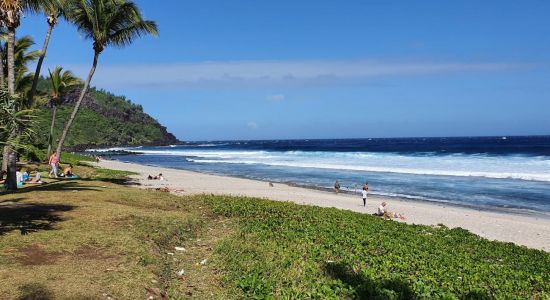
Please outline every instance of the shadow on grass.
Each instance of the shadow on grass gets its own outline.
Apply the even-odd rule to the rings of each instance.
[[[107,182],[119,185],[123,185],[127,186],[134,185],[139,185],[141,184],[137,181],[131,178],[118,178],[100,177],[96,177],[92,179],[86,178],[79,179],[79,180],[84,181],[93,181],[97,182],[98,181]]]
[[[52,291],[45,286],[41,284],[37,283],[28,283],[18,287],[20,294],[17,300],[45,300],[54,299],[54,295]]]
[[[88,186],[80,184],[78,181],[60,180],[61,181],[56,181],[49,183],[34,185],[25,186],[24,188],[19,188],[15,194],[22,194],[31,192],[36,191],[73,191],[73,190],[80,191],[87,191],[85,190],[94,191],[101,191],[103,190],[95,186]],[[5,195],[10,194],[10,192],[2,192],[0,195]]]
[[[63,220],[58,214],[64,212],[73,210],[76,206],[67,205],[45,204],[20,204],[17,203],[13,204],[0,206],[0,235],[16,230],[19,230],[22,235],[43,230],[52,230],[54,224]]]
[[[409,283],[400,279],[389,279],[376,281],[366,276],[361,273],[355,272],[347,265],[339,263],[330,263],[325,265],[325,270],[327,274],[333,278],[341,281],[355,289],[356,299],[415,299],[417,298],[409,285]]]
[[[17,198],[7,199],[0,201],[0,205],[9,204],[17,203],[26,199],[27,198],[21,197]]]

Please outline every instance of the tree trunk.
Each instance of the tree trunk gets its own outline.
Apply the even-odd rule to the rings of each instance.
[[[7,172],[8,159],[9,153],[11,150],[9,146],[7,145],[3,147],[3,154],[2,159],[3,157],[2,163],[2,167],[1,171],[5,171]]]
[[[89,85],[94,74],[96,69],[99,56],[100,53],[98,51],[94,51],[94,57],[93,64],[80,95],[79,98],[75,104],[73,111],[70,117],[65,126],[57,146],[57,154],[58,162],[61,155],[62,148],[67,135],[73,122],[75,117],[79,110],[81,104],[87,92]]]
[[[8,28],[8,45],[7,56],[8,78],[7,82],[8,86],[8,92],[12,95],[14,95],[15,91],[15,64],[14,60],[15,34],[15,28]]]
[[[49,42],[54,25],[53,23],[48,25],[50,26],[49,27],[47,32],[42,50],[38,61],[37,64],[31,89],[29,92],[27,105],[29,106],[27,107],[32,107],[32,106],[34,99],[34,95],[36,91],[37,84],[40,76],[41,68],[42,65],[46,54]]]
[[[48,147],[46,160],[47,158],[48,160],[51,154],[51,153],[53,141],[54,127],[56,118],[56,114],[57,106],[55,105],[54,104],[53,109],[50,132],[48,140]]]
[[[15,36],[15,28],[9,26],[8,31],[8,43],[7,41],[8,48],[7,52],[8,80],[7,79],[8,87],[8,91],[10,95],[14,95],[15,91],[15,73],[14,58]],[[7,154],[3,159],[7,161],[7,189],[13,191],[17,190],[16,173],[16,154],[11,147],[6,147],[9,149],[4,153]],[[17,128],[13,128],[11,133],[9,139],[15,138],[17,132]]]
[[[5,76],[3,58],[3,53],[1,49],[1,43],[0,46],[0,87],[4,87],[5,85]]]
[[[7,189],[11,191],[15,191],[17,190],[16,171],[16,152],[12,150],[9,154],[8,157],[8,172]],[[13,180],[11,177],[10,179],[10,174],[13,174]]]

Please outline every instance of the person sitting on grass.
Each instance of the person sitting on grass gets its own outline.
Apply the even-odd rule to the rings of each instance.
[[[27,171],[26,169],[24,172],[23,170],[21,177],[22,175],[22,182],[25,183],[25,182],[30,180],[30,177],[28,172]]]
[[[405,218],[404,214],[397,213],[393,212],[387,210],[387,204],[386,202],[382,202],[378,209],[378,211],[377,215],[380,216],[384,217],[385,219],[398,218],[402,220],[405,220]]]
[[[41,177],[41,173],[37,170],[36,169],[36,173],[34,177],[33,178],[29,178],[29,179],[28,183],[33,184],[42,184]]]
[[[23,174],[20,167],[18,167],[16,171],[16,180],[17,186],[22,187],[24,183]]]
[[[65,177],[70,177],[74,175],[72,171],[73,166],[71,165],[73,164],[69,164],[69,166],[68,166],[64,169],[63,173]]]

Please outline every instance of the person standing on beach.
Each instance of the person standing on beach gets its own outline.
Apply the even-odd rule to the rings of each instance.
[[[340,187],[341,187],[339,182],[340,181],[336,180],[334,187],[335,192],[338,193],[339,193]]]
[[[49,160],[49,164],[51,167],[52,168],[50,172],[49,171],[49,176],[51,177],[53,173],[53,175],[56,179],[57,177],[58,170],[57,172],[58,164],[58,160],[56,151],[55,150],[51,156],[50,156]]]
[[[362,196],[364,207],[366,207],[367,194],[368,186],[367,188],[363,187],[362,194]]]

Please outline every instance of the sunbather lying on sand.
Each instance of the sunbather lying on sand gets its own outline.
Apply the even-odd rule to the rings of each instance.
[[[388,211],[386,205],[387,207],[387,203],[386,202],[382,202],[378,209],[378,216],[382,216],[387,219],[395,218],[399,218],[403,220],[405,220],[405,218],[404,214],[397,213]]]

